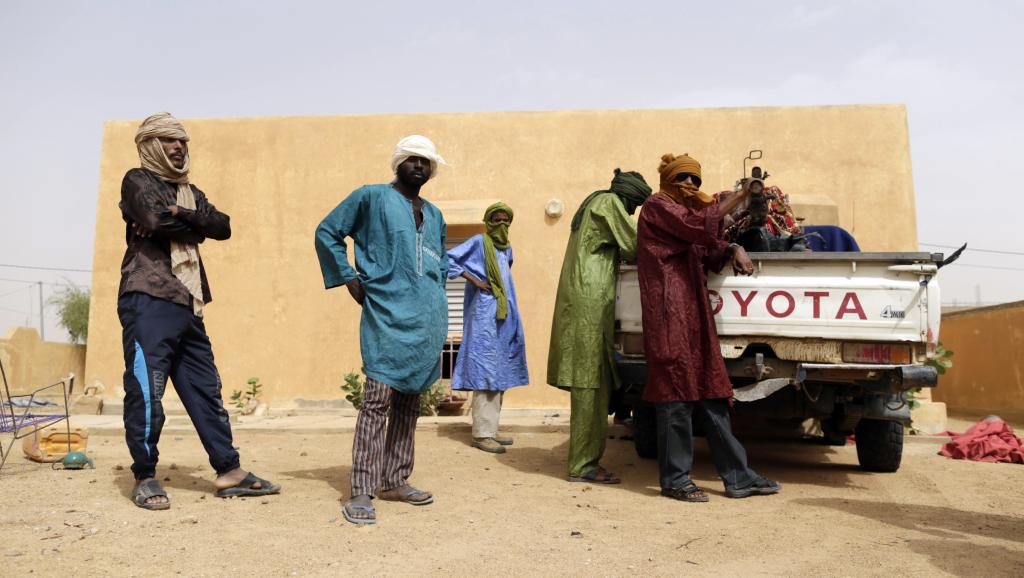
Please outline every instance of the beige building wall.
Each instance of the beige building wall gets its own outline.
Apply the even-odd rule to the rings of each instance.
[[[11,393],[18,395],[58,382],[72,373],[76,375],[75,393],[82,393],[84,384],[82,378],[85,372],[86,356],[86,346],[80,345],[42,341],[36,329],[25,327],[13,327],[4,338],[0,340],[0,356]],[[46,395],[54,395],[59,390],[49,390]]]
[[[1019,415],[1024,411],[1024,301],[1002,305],[968,310],[944,315],[942,321],[940,339],[946,349],[953,351],[953,367],[941,376],[932,396],[934,400],[945,402],[951,411],[961,411]]]
[[[343,373],[359,369],[358,310],[343,288],[325,292],[313,247],[313,232],[322,217],[359,185],[390,181],[389,159],[396,141],[413,132],[430,136],[451,165],[425,187],[422,195],[453,213],[471,200],[503,199],[517,210],[511,237],[517,255],[514,270],[527,339],[531,385],[508,394],[507,406],[567,407],[568,395],[545,385],[546,357],[555,291],[572,213],[588,193],[608,186],[614,168],[640,171],[656,188],[659,157],[666,152],[689,153],[702,162],[705,191],[728,189],[742,174],[742,160],[752,148],[764,150],[763,166],[798,205],[804,197],[810,206],[832,201],[836,209],[821,211],[855,234],[864,250],[916,250],[916,223],[905,107],[893,106],[535,112],[184,120],[192,138],[193,181],[232,219],[233,236],[228,242],[208,242],[201,246],[215,301],[207,310],[207,322],[226,392],[243,387],[248,377],[260,376],[270,401],[338,398]],[[138,163],[133,137],[139,120],[110,122],[105,125],[97,217],[87,377],[116,387],[123,371],[120,330],[115,311],[120,263],[124,249],[124,227],[117,206],[122,175]],[[554,197],[566,203],[566,214],[558,219],[546,217],[543,206]]]

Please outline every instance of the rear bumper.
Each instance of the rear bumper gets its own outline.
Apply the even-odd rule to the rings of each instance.
[[[916,388],[935,387],[937,383],[937,370],[933,367],[918,365],[833,364],[804,363],[798,365],[796,380],[801,382],[805,381],[826,382],[830,381],[855,383],[869,392],[879,394],[893,394],[905,392]]]
[[[776,368],[768,374],[773,378],[788,377],[796,383],[811,382],[823,384],[833,383],[837,385],[846,384],[859,386],[866,393],[880,395],[894,395],[918,388],[935,387],[937,383],[937,371],[933,367],[918,365],[833,364],[823,363],[780,363],[776,360],[765,360],[766,365]],[[616,361],[620,380],[625,384],[644,385],[647,379],[647,370],[646,361],[641,358],[623,358]],[[749,361],[727,360],[732,378],[741,377],[754,377],[749,374]]]

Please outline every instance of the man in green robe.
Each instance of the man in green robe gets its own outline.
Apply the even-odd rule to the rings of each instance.
[[[620,260],[635,261],[637,225],[630,217],[652,192],[640,173],[616,170],[610,188],[595,192],[586,198],[572,219],[571,232],[561,271],[553,319],[548,361],[547,383],[556,387],[570,390],[571,397],[570,439],[568,473],[570,481],[613,484],[621,481],[598,464],[605,448],[610,393],[619,383],[613,360],[614,310],[618,265]]]

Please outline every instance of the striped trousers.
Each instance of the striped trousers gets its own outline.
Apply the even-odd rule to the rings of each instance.
[[[364,389],[363,404],[358,414],[353,444],[353,463],[351,479],[352,496],[365,495],[375,496],[377,492],[403,486],[411,474],[414,466],[415,429],[419,413],[419,395],[404,394],[394,390],[384,383],[367,377]]]

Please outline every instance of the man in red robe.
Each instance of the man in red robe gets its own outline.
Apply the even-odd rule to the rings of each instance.
[[[720,350],[707,287],[707,271],[719,271],[730,261],[735,272],[750,276],[754,266],[742,247],[724,241],[721,220],[750,194],[746,189],[719,203],[701,190],[701,165],[689,156],[665,154],[659,168],[661,179],[660,191],[648,199],[639,218],[637,262],[642,303],[644,343],[648,373],[643,399],[655,404],[657,415],[658,457],[662,495],[684,501],[707,502],[709,497],[689,477],[693,459],[692,418],[696,410],[703,419],[704,429],[716,469],[724,482],[727,496],[737,498],[778,493],[779,484],[760,476],[749,467],[745,450],[732,433],[728,404],[733,392]]]

